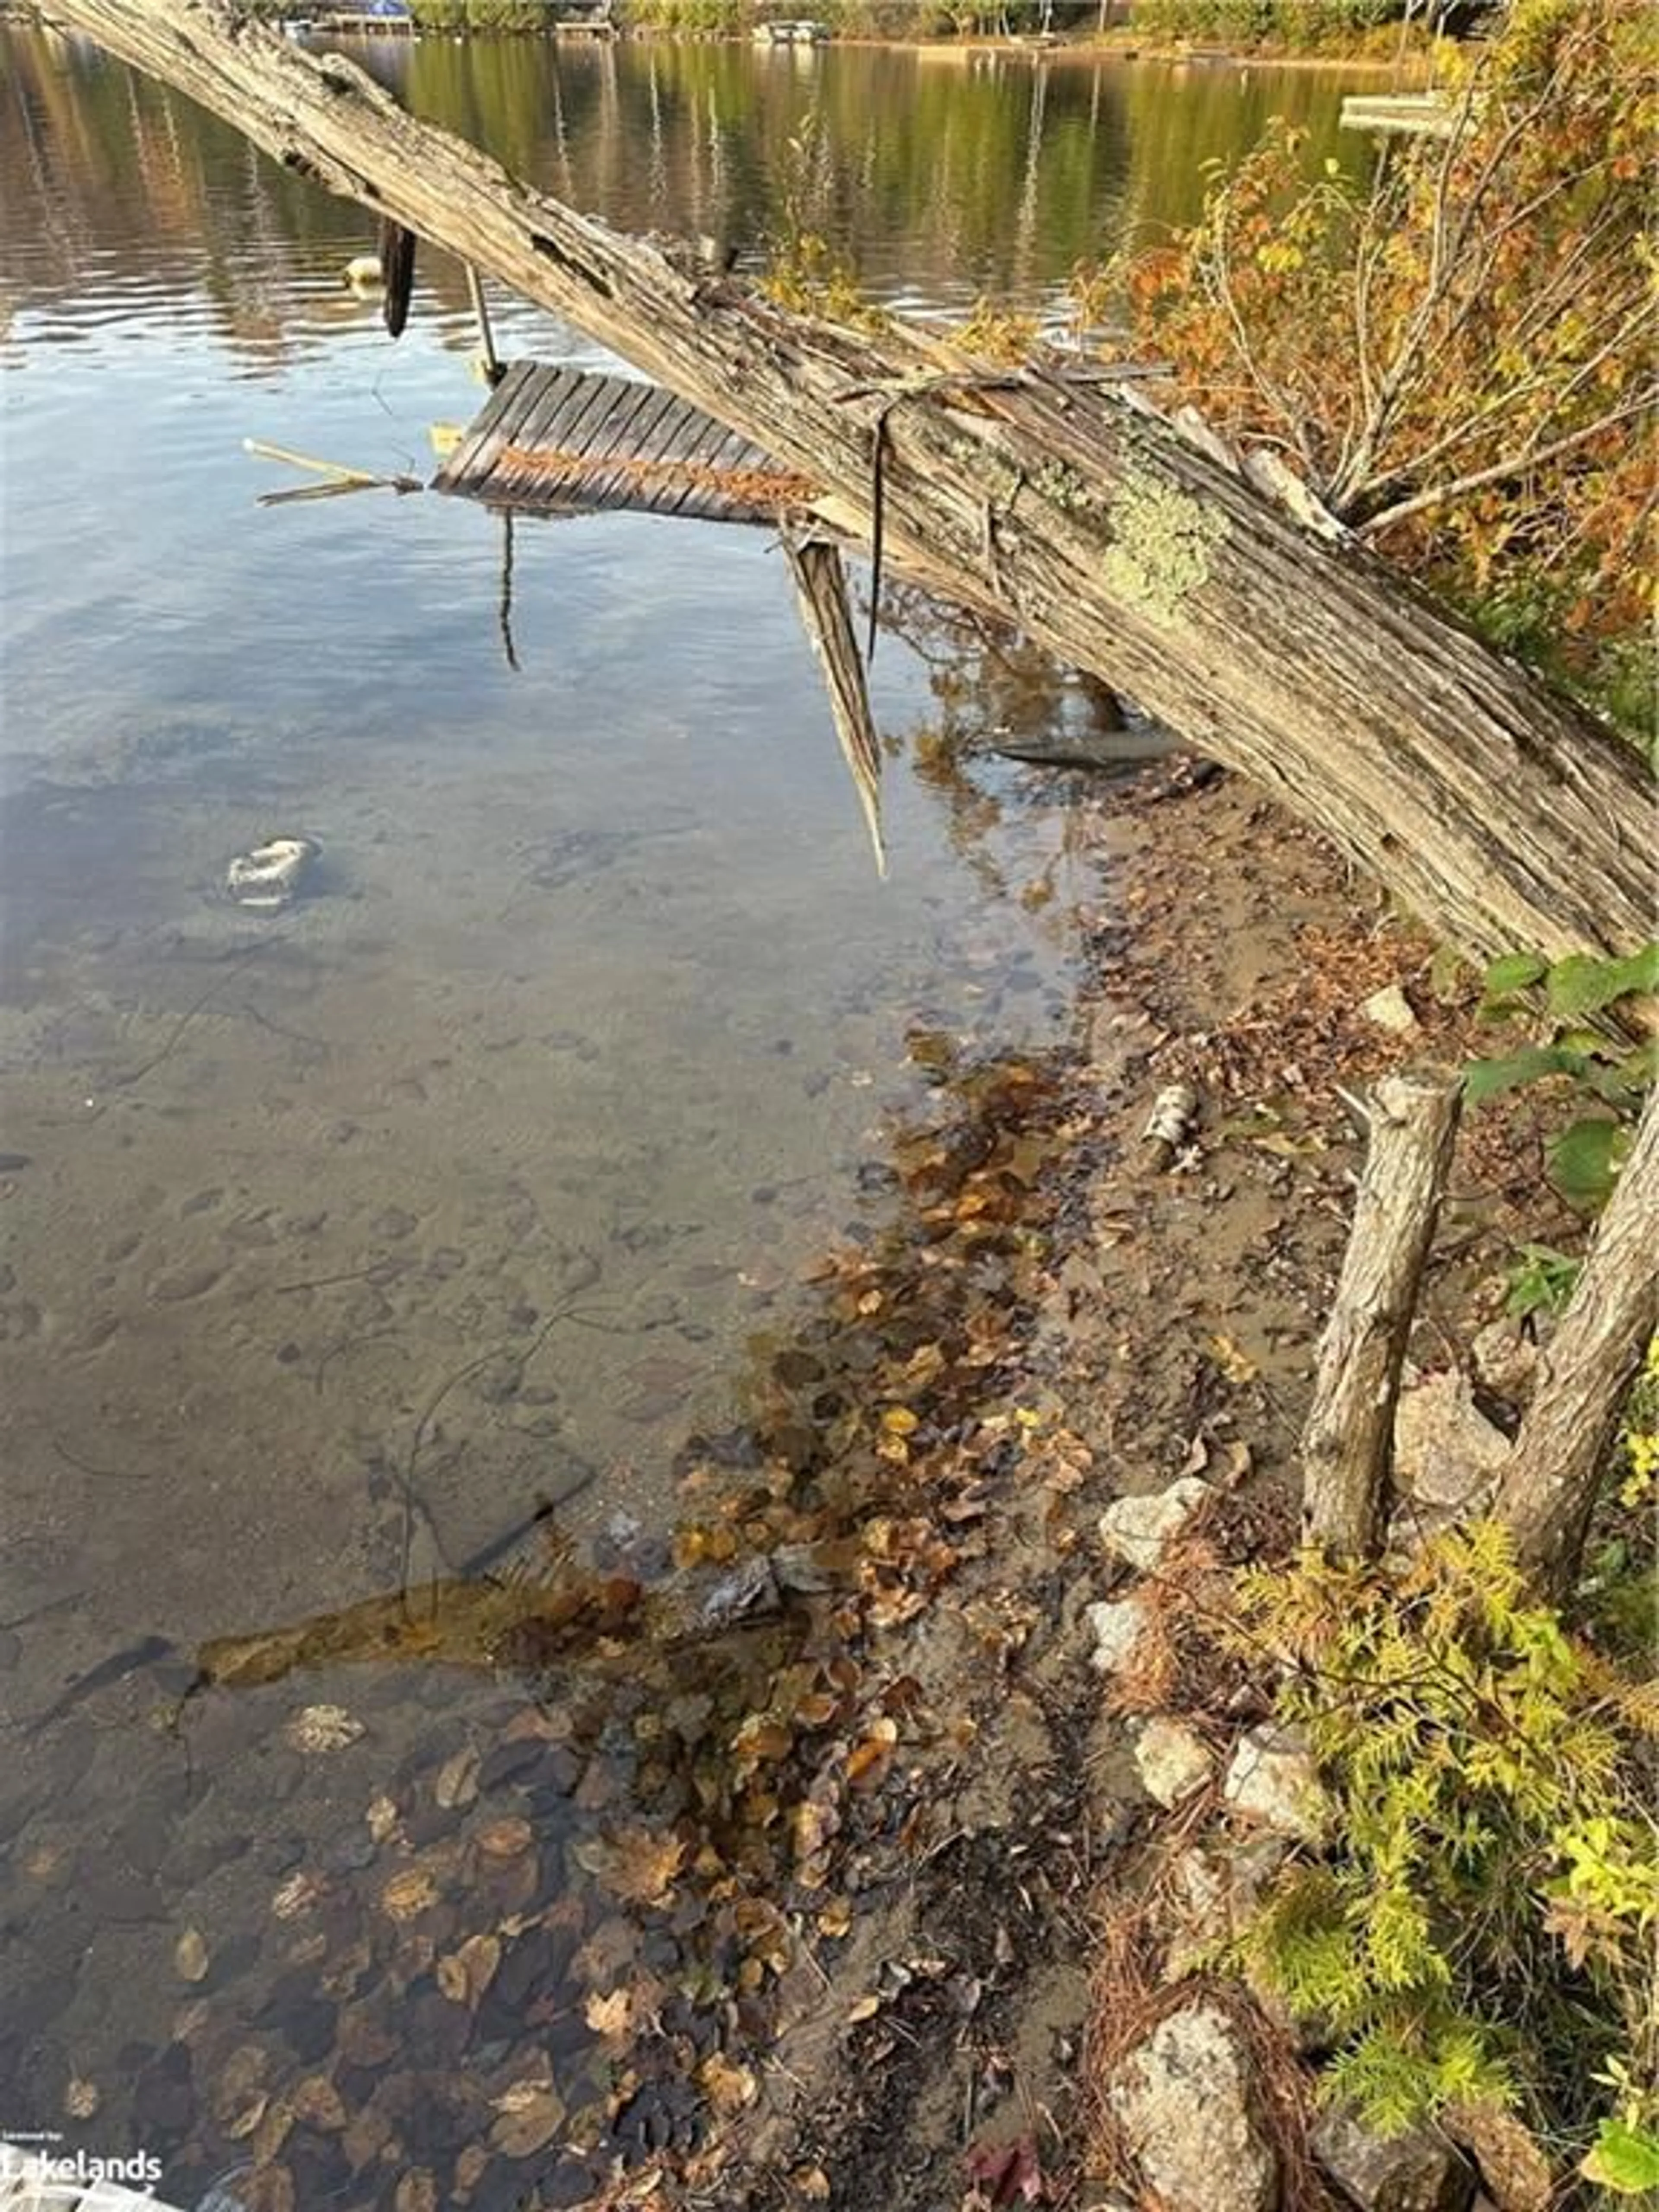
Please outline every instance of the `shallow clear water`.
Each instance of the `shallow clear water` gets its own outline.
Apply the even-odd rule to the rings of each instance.
[[[890,1123],[927,1096],[906,1040],[944,1034],[975,1055],[1063,1052],[1071,1018],[1067,782],[988,762],[938,774],[936,671],[891,635],[874,664],[891,876],[878,881],[781,562],[764,532],[614,515],[516,527],[462,501],[383,492],[262,509],[255,495],[304,480],[242,449],[253,438],[374,471],[430,473],[429,428],[477,408],[459,271],[424,267],[409,334],[394,348],[340,270],[368,242],[362,217],[276,173],[222,127],[76,44],[3,29],[6,651],[0,736],[0,1681],[8,2002],[0,2020],[0,2130],[54,2126],[104,2154],[153,2150],[182,2192],[249,2152],[308,2171],[246,2114],[320,2071],[361,2125],[349,2203],[388,2204],[416,2153],[461,2203],[453,2161],[481,2124],[458,2104],[422,2131],[388,2084],[550,2063],[564,2105],[607,2067],[580,2009],[650,1932],[585,1899],[577,1840],[614,1812],[625,1767],[487,1674],[321,1668],[256,1691],[198,1697],[173,1730],[153,1724],[205,1638],[271,1626],[464,1568],[544,1504],[583,1542],[627,1516],[665,1532],[684,1439],[742,1422],[749,1339],[790,1322],[817,1255],[887,1218]],[[477,134],[514,167],[623,225],[720,234],[757,259],[791,204],[889,298],[925,313],[995,287],[1053,313],[1072,263],[1134,218],[1191,212],[1200,161],[1288,103],[1328,137],[1338,94],[1324,77],[1000,68],[866,52],[796,62],[737,50],[422,43],[369,56],[416,108]],[[611,1929],[598,1961],[526,1955],[470,2042],[433,1992],[434,1958],[516,1914],[518,1946]],[[307,896],[276,918],[240,911],[222,893],[228,859],[276,833],[321,847]],[[533,1850],[490,1845],[491,1790],[443,1804],[445,1761],[528,1741],[496,1778],[536,1818]],[[501,301],[501,350],[599,363],[579,334]],[[498,2157],[470,2201],[507,2203],[563,2141]],[[411,1855],[437,1867],[441,1924],[384,1904]],[[337,1700],[365,1732],[319,1752],[297,1723]],[[310,2173],[339,2166],[341,2130],[315,2093]],[[1079,709],[1055,677],[1024,718]],[[533,1999],[562,1975],[562,2043]],[[787,148],[812,108],[820,131],[805,170]]]

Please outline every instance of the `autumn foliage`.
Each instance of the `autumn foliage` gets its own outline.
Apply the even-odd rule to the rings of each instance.
[[[1659,488],[1653,438],[1659,301],[1645,161],[1659,121],[1659,15],[1638,0],[1516,0],[1500,37],[1453,57],[1443,70],[1450,132],[1387,142],[1364,185],[1334,161],[1310,179],[1297,134],[1279,125],[1241,166],[1213,176],[1200,222],[1133,261],[1127,274],[1138,345],[1170,362],[1178,394],[1236,440],[1276,447],[1334,512],[1387,554],[1464,606],[1498,641],[1525,653],[1631,722],[1645,726],[1650,703],[1651,530]]]

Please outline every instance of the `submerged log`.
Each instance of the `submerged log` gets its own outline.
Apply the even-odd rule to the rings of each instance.
[[[1650,935],[1659,818],[1646,763],[1607,728],[1486,647],[1353,544],[1317,536],[1100,373],[986,372],[915,331],[856,332],[784,313],[726,279],[693,271],[524,185],[474,147],[408,114],[343,58],[308,53],[217,0],[54,0],[59,17],[228,119],[286,167],[398,222],[572,321],[823,487],[820,509],[956,598],[1015,622],[1036,641],[1127,695],[1204,755],[1242,770],[1382,879],[1432,928],[1479,957],[1506,950],[1626,951]]]

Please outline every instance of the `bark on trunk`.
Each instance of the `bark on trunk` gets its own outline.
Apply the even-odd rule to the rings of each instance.
[[[1513,1530],[1518,1558],[1543,1587],[1563,1595],[1576,1578],[1588,1526],[1626,1399],[1659,1322],[1659,1091],[1650,1091],[1635,1142],[1601,1221],[1571,1300],[1548,1349],[1493,1510]]]
[[[311,55],[216,0],[53,0],[57,15],[226,118],[286,166],[398,222],[571,320],[822,484],[839,518],[872,535],[876,456],[883,456],[881,517],[892,553],[963,600],[1009,617],[1053,652],[1133,697],[1199,750],[1246,773],[1389,884],[1433,929],[1479,957],[1511,950],[1627,951],[1651,930],[1651,854],[1659,843],[1651,782],[1636,751],[1411,594],[1357,545],[1324,543],[1116,388],[1036,375],[981,377],[916,334],[867,337],[787,315],[523,188],[477,149],[412,118],[344,59]]]
[[[1461,1084],[1388,1078],[1379,1084],[1372,1104],[1370,1142],[1334,1306],[1321,1346],[1313,1401],[1303,1437],[1304,1535],[1334,1557],[1363,1560],[1380,1552],[1390,1516],[1392,1439],[1401,1371],[1416,1304],[1418,1291],[1449,1165],[1462,1101]]]

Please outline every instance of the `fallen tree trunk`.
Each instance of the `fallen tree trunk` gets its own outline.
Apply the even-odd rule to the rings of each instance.
[[[53,0],[57,15],[230,121],[287,167],[401,223],[569,319],[822,485],[836,517],[955,597],[1012,620],[1055,654],[1128,694],[1194,747],[1249,775],[1388,884],[1432,929],[1479,957],[1507,950],[1624,951],[1652,929],[1651,856],[1659,842],[1651,780],[1638,752],[1415,596],[1351,542],[1330,543],[1267,501],[1119,386],[1029,372],[981,375],[915,333],[861,334],[785,314],[731,283],[684,271],[657,252],[519,185],[481,151],[407,114],[342,58],[310,55],[217,0]]]

